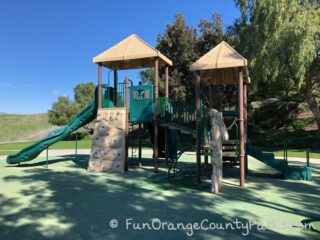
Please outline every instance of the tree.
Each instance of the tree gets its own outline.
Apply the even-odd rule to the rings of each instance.
[[[198,49],[200,56],[204,55],[205,54],[221,42],[221,41],[226,40],[226,35],[224,34],[223,25],[221,17],[222,16],[218,13],[214,13],[211,18],[211,22],[205,19],[201,19],[198,25],[198,30],[200,33],[200,35],[198,39]]]
[[[142,71],[139,72],[139,73],[142,83],[146,83],[151,84],[153,83],[154,75],[154,68],[147,68],[146,70]],[[165,94],[165,77],[163,73],[159,78],[159,94],[160,96],[164,96]]]
[[[70,100],[68,97],[63,96],[59,96],[57,102],[53,103],[52,109],[48,111],[49,118],[49,122],[54,125],[62,126],[68,123],[78,112],[89,104],[92,100],[94,94],[95,86],[91,81],[86,83],[82,83],[77,85],[74,89],[74,97],[75,101]]]
[[[222,19],[220,13],[214,13],[210,20],[201,19],[198,25],[199,36],[198,39],[198,55],[201,56],[208,52],[222,41],[224,40],[229,42],[229,36],[224,32]],[[229,107],[234,106],[237,98],[233,96],[236,94],[237,87],[234,85],[215,85],[211,87],[213,91],[214,98],[213,107],[222,111],[224,106],[229,105]],[[208,94],[208,86],[203,86],[203,96],[205,100],[209,99]]]
[[[168,24],[164,33],[158,35],[157,44],[156,48],[173,61],[173,66],[169,68],[170,74],[169,84],[170,90],[170,98],[183,101],[194,103],[194,96],[195,92],[194,83],[194,73],[189,71],[189,66],[201,56],[206,53],[227,37],[224,33],[223,29],[223,25],[220,14],[215,13],[210,20],[201,19],[198,28],[187,26],[182,14],[179,13],[175,15],[174,21],[172,24]],[[154,76],[153,68],[151,68],[144,71],[140,72],[140,76],[143,82],[148,82],[152,83]],[[222,102],[223,100],[221,90],[228,89],[222,86],[215,86],[214,89],[218,100],[215,102]],[[160,73],[160,95],[164,90],[164,69],[160,68]],[[198,38],[197,30],[200,36]]]
[[[95,87],[94,83],[90,82],[88,82],[86,83],[78,84],[74,89],[74,94],[75,102],[78,103],[80,109],[83,108],[89,104],[92,100],[92,98],[94,94]]]
[[[79,105],[75,102],[70,100],[68,97],[64,96],[59,96],[57,102],[53,103],[52,108],[52,109],[48,111],[49,118],[49,122],[54,125],[62,126],[64,125],[72,119],[79,111]]]
[[[142,83],[152,83],[154,78],[154,68],[146,68],[148,69],[139,72],[139,73]]]
[[[179,13],[175,15],[175,19],[173,24],[168,24],[164,33],[158,35],[156,48],[170,59],[173,61],[173,66],[169,68],[170,74],[169,84],[170,90],[170,97],[176,100],[189,101],[194,101],[194,77],[193,73],[189,71],[190,64],[194,62],[198,58],[197,45],[197,40],[196,29],[192,27],[187,26],[182,14]]]
[[[309,0],[302,1],[298,0],[235,0],[236,4],[241,8],[241,17],[237,22],[235,29],[238,29],[239,48],[244,55],[249,58],[251,78],[258,83],[257,90],[259,93],[259,83],[265,87],[260,92],[268,93],[276,89],[284,89],[288,94],[290,91],[303,92],[306,100],[317,121],[318,128],[320,131],[319,88],[319,79],[320,19],[320,6],[319,1]]]

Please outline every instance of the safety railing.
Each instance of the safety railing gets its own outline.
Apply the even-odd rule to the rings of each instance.
[[[125,107],[125,83],[118,83],[117,90],[117,100],[115,105],[117,106],[115,107]]]
[[[159,97],[158,102],[159,115],[159,119],[168,123],[173,123],[180,126],[194,130],[195,130],[196,124],[196,107],[192,105],[188,105],[188,104],[177,101],[175,101],[166,97]]]
[[[102,93],[103,99],[102,99],[104,107],[124,107],[125,105],[125,83],[118,83],[117,86],[117,88],[114,88],[114,86],[110,86],[109,84],[103,84],[102,87]]]

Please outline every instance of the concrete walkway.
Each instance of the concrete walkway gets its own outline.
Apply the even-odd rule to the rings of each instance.
[[[75,154],[75,150],[73,149],[51,149],[53,150],[49,150],[49,156],[55,156],[70,155]],[[302,163],[306,163],[306,158],[290,157],[288,159],[289,162],[294,163],[300,164]],[[78,154],[87,154],[89,155],[91,150],[89,149],[78,149]],[[320,166],[320,159],[312,158],[310,158],[310,163],[313,164],[319,164]],[[142,154],[148,154],[148,155],[152,154],[152,150],[150,149],[143,149],[142,152]],[[44,151],[38,156],[43,157],[47,156],[46,155],[46,151]],[[195,155],[195,152],[186,152],[183,154],[190,155]],[[5,160],[7,156],[0,156],[0,160]],[[281,159],[284,157],[282,156],[276,156],[277,159]],[[129,157],[131,153],[131,151],[130,150],[129,153]],[[249,157],[249,160],[253,158],[251,157]]]

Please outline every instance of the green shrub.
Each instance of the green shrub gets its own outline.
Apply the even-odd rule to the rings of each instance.
[[[296,130],[304,130],[306,126],[305,122],[303,120],[299,119],[295,119],[291,122],[291,126]]]
[[[88,132],[78,132],[77,135],[77,139],[80,140],[92,140],[92,137],[90,133]],[[76,136],[75,132],[71,134],[64,138],[64,140],[68,141],[72,141],[76,140]]]

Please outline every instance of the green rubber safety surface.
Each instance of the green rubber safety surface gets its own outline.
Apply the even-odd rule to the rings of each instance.
[[[23,163],[20,168],[14,165],[8,167],[4,160],[0,162],[0,239],[69,239],[210,239],[245,239],[260,239],[319,239],[320,231],[319,223],[320,219],[319,207],[320,197],[320,166],[313,166],[313,181],[293,181],[274,178],[274,170],[257,161],[250,161],[250,174],[247,179],[246,188],[238,188],[238,168],[225,164],[224,169],[224,176],[222,194],[210,194],[210,180],[204,176],[201,185],[196,183],[195,172],[195,155],[184,154],[179,160],[178,167],[181,171],[175,179],[168,179],[163,159],[159,163],[159,174],[153,174],[152,159],[143,159],[143,167],[130,166],[129,172],[122,174],[92,173],[86,171],[88,155],[49,157],[49,167],[45,168],[44,158],[38,158],[31,162]],[[149,223],[149,227],[159,228],[159,221],[154,219],[160,219],[165,229],[134,229],[132,223],[142,228],[142,223]],[[191,230],[190,224],[202,222],[205,229],[210,222],[213,229]],[[182,223],[187,229],[168,230],[170,224]],[[317,229],[307,230],[300,228],[305,223],[313,224]],[[235,221],[241,222],[243,227],[236,228]],[[250,230],[245,227],[248,223],[253,224]],[[261,230],[262,226],[268,226],[268,230]],[[203,175],[210,174],[204,168]],[[218,231],[218,227],[226,227]],[[154,226],[150,225],[153,220]]]

